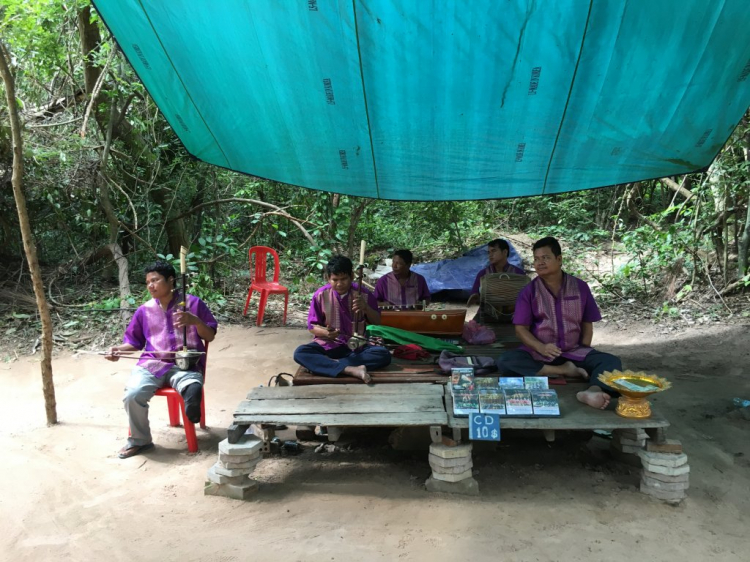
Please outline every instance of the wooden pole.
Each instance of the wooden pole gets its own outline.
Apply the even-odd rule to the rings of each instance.
[[[9,65],[11,59],[9,51],[4,44],[0,41],[0,74],[4,83],[10,121],[13,155],[12,186],[21,230],[24,249],[30,272],[38,310],[42,326],[42,342],[41,369],[47,424],[52,425],[57,423],[56,403],[51,360],[53,341],[53,331],[51,317],[45,295],[43,282],[37,256],[36,247],[29,221],[26,201],[23,189],[23,149],[20,122],[16,100],[14,80]]]

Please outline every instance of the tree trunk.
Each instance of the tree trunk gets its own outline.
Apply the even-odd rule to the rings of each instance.
[[[10,55],[4,44],[0,42],[0,73],[4,82],[10,120],[13,149],[13,164],[12,185],[26,257],[31,275],[38,310],[42,326],[42,346],[41,369],[47,424],[52,425],[57,423],[56,403],[51,360],[53,341],[53,328],[37,256],[36,247],[29,221],[25,195],[23,189],[23,150],[20,123],[16,99],[14,80],[9,67]]]
[[[748,208],[746,216],[744,228],[739,242],[738,259],[738,280],[742,280],[746,273],[748,262],[748,251],[750,247],[750,200],[747,206]],[[741,124],[747,128],[743,137],[743,153],[746,162],[750,163],[750,125],[748,116],[747,112]]]

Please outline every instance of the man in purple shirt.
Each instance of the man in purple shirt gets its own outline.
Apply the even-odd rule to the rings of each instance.
[[[618,392],[598,381],[598,375],[606,371],[622,370],[620,358],[591,348],[593,334],[593,323],[602,319],[599,310],[588,286],[585,282],[563,271],[560,243],[554,237],[546,237],[536,242],[533,247],[535,269],[538,276],[521,291],[516,302],[513,322],[522,345],[519,349],[506,352],[498,359],[498,368],[503,375],[560,377],[567,376],[581,378],[590,382],[589,389],[577,393],[578,400],[593,407],[604,409],[609,405],[611,396],[616,396]]]
[[[191,350],[205,352],[203,341],[210,342],[214,340],[217,327],[217,322],[207,306],[197,297],[187,294],[185,312],[180,308],[184,297],[174,289],[176,273],[172,265],[163,261],[156,261],[145,268],[147,289],[153,298],[137,309],[124,335],[123,344],[111,347],[110,352],[105,358],[116,362],[122,354],[139,350],[143,352],[127,383],[123,400],[130,424],[130,436],[125,446],[119,451],[118,456],[124,459],[152,449],[153,445],[148,419],[148,402],[159,388],[170,386],[180,392],[185,404],[185,414],[192,423],[200,422],[205,356],[201,356],[196,365],[188,370],[180,370],[175,364],[175,354],[166,352],[182,350],[183,344],[183,327],[187,325],[187,347]]]
[[[479,297],[481,279],[489,273],[511,273],[521,275],[525,275],[525,271],[509,263],[508,259],[510,251],[510,246],[506,240],[497,238],[488,243],[488,252],[489,266],[478,272],[475,279],[467,305],[468,306],[478,301]]]
[[[314,338],[312,342],[298,347],[294,353],[294,360],[314,374],[333,377],[343,374],[358,378],[369,384],[372,380],[367,369],[377,369],[387,366],[391,361],[391,355],[386,348],[367,344],[353,351],[348,348],[347,343],[354,332],[352,320],[359,320],[358,333],[363,334],[365,323],[380,324],[380,315],[376,298],[370,291],[353,283],[353,267],[350,259],[343,256],[335,256],[327,263],[326,270],[329,283],[317,290],[312,298],[308,316],[308,329]]]
[[[412,252],[404,249],[395,251],[392,257],[392,271],[378,279],[375,288],[375,295],[379,304],[400,308],[411,307],[421,302],[429,305],[430,293],[425,278],[421,275],[410,270],[413,260]]]

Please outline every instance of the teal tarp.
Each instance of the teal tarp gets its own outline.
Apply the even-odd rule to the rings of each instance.
[[[514,197],[584,189],[696,171],[709,166],[750,103],[750,3],[746,0],[218,0],[93,0],[96,7],[153,98],[190,153],[206,162],[257,176],[316,189],[361,196],[403,200],[453,200]]]

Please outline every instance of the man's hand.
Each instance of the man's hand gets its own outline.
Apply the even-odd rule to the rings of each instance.
[[[180,329],[186,326],[190,326],[192,325],[197,326],[203,323],[201,321],[197,316],[189,312],[179,310],[174,312],[173,317],[174,323],[174,327]]]
[[[555,344],[549,343],[548,344],[544,344],[537,348],[537,352],[541,355],[548,358],[552,359],[556,358],[560,356],[562,352]]]
[[[368,309],[367,301],[364,295],[360,294],[355,297],[352,302],[352,308],[355,313],[362,313],[366,314]]]
[[[113,346],[109,348],[109,353],[104,355],[105,359],[109,361],[115,362],[119,360],[119,355],[120,351],[119,346]]]
[[[335,329],[330,326],[326,327],[327,332],[324,337],[326,339],[331,340],[329,341],[334,341],[338,340],[340,335],[340,331]]]

